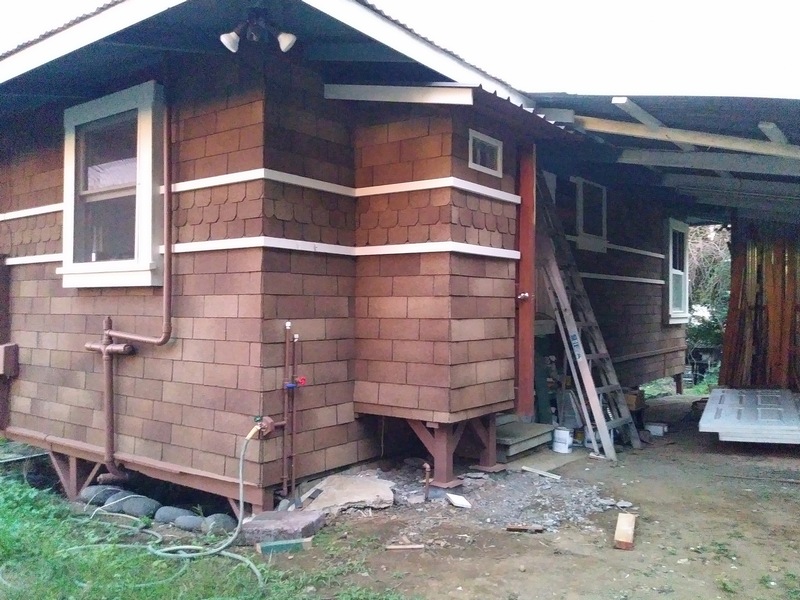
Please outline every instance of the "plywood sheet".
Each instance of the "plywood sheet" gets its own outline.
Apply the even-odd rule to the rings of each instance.
[[[765,443],[800,444],[800,395],[792,393],[788,390],[750,390],[716,389],[711,394],[699,424],[700,431],[718,433],[720,440]]]

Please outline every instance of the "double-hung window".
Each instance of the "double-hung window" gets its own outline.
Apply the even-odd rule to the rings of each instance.
[[[63,287],[108,287],[160,285],[162,276],[159,248],[161,227],[161,201],[163,120],[164,106],[162,89],[153,81],[65,110],[64,220],[63,265],[59,272],[63,277]]]
[[[688,225],[673,219],[669,219],[668,228],[668,271],[667,276],[668,298],[668,323],[673,324],[687,323],[689,319],[689,288],[688,265]]]

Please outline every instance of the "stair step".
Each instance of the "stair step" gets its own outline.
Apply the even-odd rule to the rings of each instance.
[[[552,431],[556,428],[552,425],[533,423],[512,422],[497,426],[497,461],[502,462],[507,462],[522,453],[533,448],[551,443],[552,439]]]
[[[617,384],[611,384],[603,386],[596,387],[596,391],[598,396],[602,394],[618,391],[622,391],[621,385]]]

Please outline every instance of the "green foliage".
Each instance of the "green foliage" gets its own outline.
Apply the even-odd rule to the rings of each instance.
[[[356,558],[322,562],[316,570],[299,573],[282,572],[269,567],[257,556],[252,556],[267,584],[260,590],[253,574],[240,563],[220,557],[185,560],[160,558],[146,551],[145,544],[152,542],[135,531],[123,531],[102,522],[71,516],[67,504],[53,494],[37,490],[14,478],[0,475],[0,598],[11,600],[146,600],[200,600],[230,598],[240,600],[310,600],[321,597],[310,588],[325,587],[334,590],[324,596],[346,600],[402,600],[401,596],[343,584],[342,577],[366,570],[365,560]]]
[[[728,303],[730,295],[731,263],[728,244],[730,239],[729,230],[710,226],[690,227],[689,242],[689,276],[691,284],[689,304],[692,309],[692,318],[687,327],[687,341],[690,348],[694,346],[718,346],[722,344],[722,335],[727,315]]]

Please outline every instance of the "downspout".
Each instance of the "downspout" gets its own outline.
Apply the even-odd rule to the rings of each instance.
[[[128,344],[114,343],[114,338],[159,346],[164,346],[172,337],[172,257],[173,253],[172,234],[172,188],[171,165],[171,116],[169,104],[165,101],[165,109],[163,129],[163,232],[164,260],[162,306],[162,334],[156,337],[114,330],[110,316],[104,319],[103,339],[100,343],[91,342],[85,344],[85,349],[101,353],[103,357],[104,383],[103,398],[105,422],[104,464],[109,473],[99,476],[98,481],[105,483],[127,479],[129,475],[116,464],[115,455],[115,445],[113,355],[129,355],[135,353],[135,348]]]

